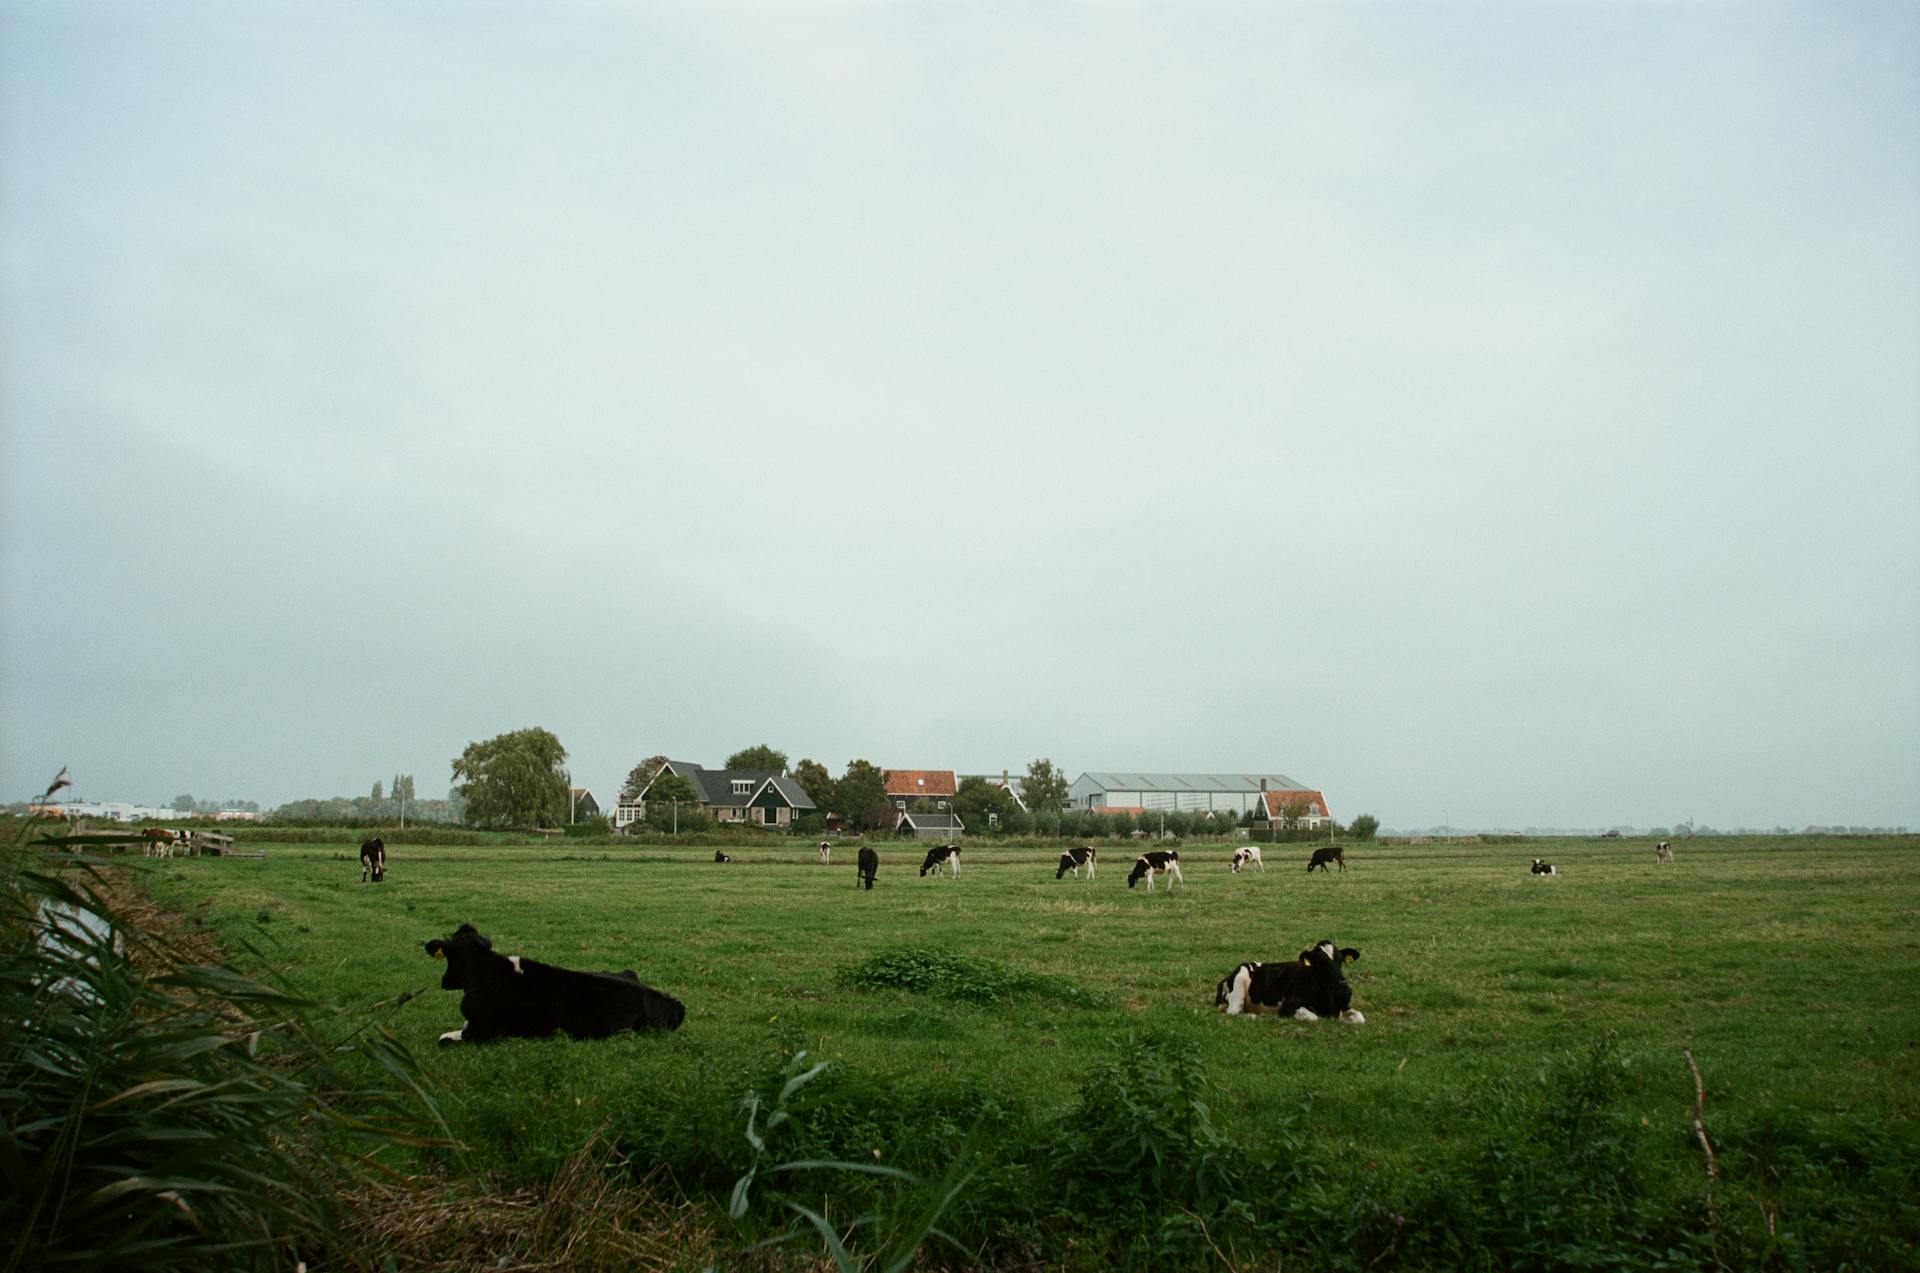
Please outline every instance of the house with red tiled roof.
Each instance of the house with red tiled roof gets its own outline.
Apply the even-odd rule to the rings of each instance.
[[[886,795],[898,807],[906,807],[898,802],[919,798],[951,800],[957,792],[957,779],[954,771],[899,770],[888,769],[886,773]]]
[[[897,829],[908,811],[947,814],[951,812],[951,802],[957,792],[958,781],[954,771],[903,770],[887,769],[885,773],[885,790],[887,798],[894,811],[894,822]]]
[[[1327,825],[1332,819],[1324,794],[1316,790],[1267,790],[1260,793],[1261,799],[1252,812],[1253,828],[1257,829],[1287,828],[1287,807],[1292,804],[1298,809],[1299,816],[1292,829],[1317,830]]]

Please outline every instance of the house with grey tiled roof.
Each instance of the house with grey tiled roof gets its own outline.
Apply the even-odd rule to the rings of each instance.
[[[745,823],[779,829],[789,827],[801,814],[815,809],[815,804],[795,780],[779,771],[710,769],[691,762],[667,760],[655,774],[639,797],[643,812],[647,793],[662,774],[671,773],[687,781],[698,795],[701,806],[719,822]]]

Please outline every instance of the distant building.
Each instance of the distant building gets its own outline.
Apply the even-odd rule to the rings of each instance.
[[[1149,773],[1087,772],[1074,781],[1069,787],[1069,804],[1072,808],[1098,811],[1107,807],[1143,809],[1149,811],[1190,811],[1230,813],[1236,818],[1260,806],[1267,792],[1306,793],[1304,785],[1282,774],[1208,773]]]
[[[601,810],[589,788],[570,788],[570,818],[576,822],[586,822],[601,818]]]
[[[813,811],[817,807],[795,780],[779,772],[762,770],[710,770],[691,762],[667,760],[655,774],[637,800],[640,817],[645,815],[647,793],[663,774],[671,773],[686,780],[696,792],[700,806],[720,822],[745,823],[773,828],[788,828],[802,813]]]
[[[954,771],[896,770],[885,770],[886,777],[885,786],[887,798],[897,809],[907,809],[911,800],[924,799],[950,802],[957,792],[957,780]]]
[[[958,816],[950,812],[903,812],[895,826],[895,834],[910,835],[917,839],[936,840],[944,843],[958,841],[964,832],[964,825]]]
[[[1297,804],[1300,814],[1292,829],[1299,830],[1319,830],[1333,820],[1328,805],[1322,792],[1309,790],[1270,790],[1265,792],[1262,805],[1253,812],[1253,825],[1256,830],[1286,829],[1286,809],[1289,804]]]
[[[1004,770],[998,775],[987,774],[973,775],[959,775],[958,782],[963,782],[976,778],[1002,790],[1008,794],[1019,809],[1025,811],[1027,807],[1020,786],[1020,780],[1010,776],[1011,770]]]

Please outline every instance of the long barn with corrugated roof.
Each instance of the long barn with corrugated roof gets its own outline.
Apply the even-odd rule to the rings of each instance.
[[[1097,810],[1104,808],[1130,807],[1156,811],[1227,811],[1237,817],[1254,808],[1264,808],[1264,792],[1308,792],[1308,787],[1283,774],[1086,772],[1069,787],[1069,801],[1073,808]]]

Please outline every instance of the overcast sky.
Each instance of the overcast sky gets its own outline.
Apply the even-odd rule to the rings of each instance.
[[[1920,824],[1920,10],[1911,5],[1219,5],[0,4],[0,798],[25,798],[65,764],[88,799],[357,795],[401,770],[436,797],[467,742],[541,724],[569,748],[574,778],[608,801],[631,765],[654,752],[716,765],[745,744],[900,768],[1281,771],[1390,826]]]

